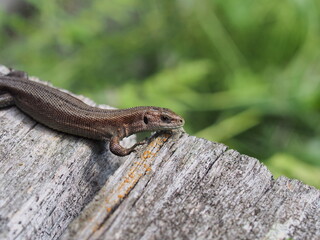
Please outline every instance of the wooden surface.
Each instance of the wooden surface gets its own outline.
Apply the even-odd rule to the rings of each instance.
[[[0,239],[289,239],[320,239],[320,191],[295,180],[291,180],[284,177],[274,180],[269,170],[257,160],[229,149],[223,145],[194,137],[182,132],[164,133],[155,136],[135,154],[122,158],[111,154],[105,144],[53,131],[34,121],[14,107],[0,110]],[[132,144],[132,138],[125,144]],[[5,72],[5,68],[0,67],[0,71]]]

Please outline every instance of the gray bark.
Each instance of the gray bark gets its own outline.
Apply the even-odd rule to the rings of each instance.
[[[0,239],[289,239],[320,239],[320,191],[299,181],[281,177],[275,180],[267,168],[256,159],[241,154],[223,145],[194,137],[182,132],[163,133],[153,136],[147,145],[142,146],[137,154],[132,154],[125,158],[118,157],[109,152],[106,144],[57,132],[37,123],[16,108],[12,107],[0,110]],[[129,139],[127,144],[131,145],[133,140]],[[3,66],[0,71],[5,72]]]

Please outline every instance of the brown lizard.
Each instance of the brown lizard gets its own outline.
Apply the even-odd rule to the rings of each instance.
[[[143,144],[144,142],[138,142],[129,148],[125,148],[120,145],[120,140],[135,133],[147,131],[169,130],[179,128],[184,125],[184,119],[172,111],[166,108],[144,106],[125,109],[103,109],[87,105],[87,104],[67,93],[39,82],[29,80],[26,73],[19,71],[11,71],[9,74],[0,76],[0,108],[6,107],[14,105],[38,122],[48,127],[65,133],[98,140],[110,140],[110,151],[119,156],[124,156],[129,154],[135,150],[136,146]]]

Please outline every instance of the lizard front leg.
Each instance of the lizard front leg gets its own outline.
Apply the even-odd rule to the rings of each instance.
[[[132,152],[134,152],[136,147],[145,143],[145,141],[142,141],[135,144],[131,147],[129,148],[125,148],[120,145],[120,140],[123,139],[118,136],[113,136],[110,140],[110,146],[109,144],[110,150],[110,151],[116,155],[120,156],[124,156],[128,155]]]

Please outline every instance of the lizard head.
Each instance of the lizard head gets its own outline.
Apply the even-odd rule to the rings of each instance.
[[[152,131],[163,130],[167,130],[179,128],[183,126],[185,121],[184,120],[184,119],[169,109],[165,108],[153,107],[146,110],[144,115],[143,116],[143,122],[148,130]]]

